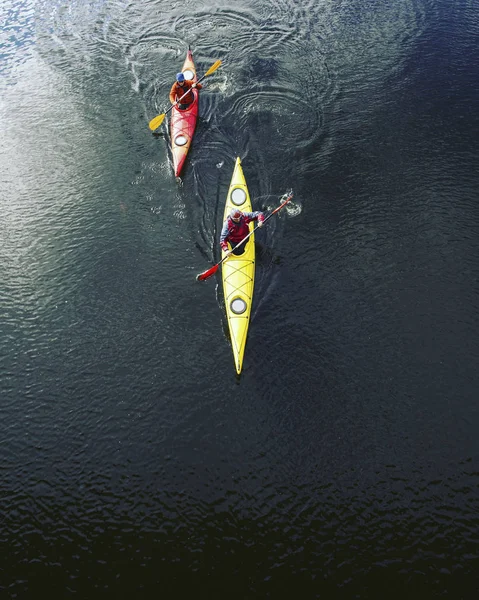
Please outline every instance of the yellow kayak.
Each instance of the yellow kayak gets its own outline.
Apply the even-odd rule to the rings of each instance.
[[[244,252],[240,257],[233,254],[222,263],[222,278],[226,312],[237,374],[241,373],[250,317],[254,286],[255,266],[255,246],[254,233],[250,236]],[[236,162],[227,197],[224,214],[224,222],[233,208],[237,208],[243,212],[252,212],[252,208],[249,194],[243,172],[239,156]],[[250,222],[249,227],[251,232],[254,227],[254,222]],[[226,254],[222,252],[222,259]]]

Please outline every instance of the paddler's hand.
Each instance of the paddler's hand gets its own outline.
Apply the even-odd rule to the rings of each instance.
[[[263,226],[263,221],[258,221],[257,225],[259,228]]]

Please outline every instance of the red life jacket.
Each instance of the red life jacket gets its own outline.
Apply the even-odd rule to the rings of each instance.
[[[241,216],[240,221],[236,223],[228,216],[228,229],[229,233],[228,238],[231,242],[237,243],[244,239],[248,235],[250,231],[248,225],[252,219],[245,216]]]
[[[194,101],[194,96],[192,91],[193,81],[185,79],[183,87],[176,82],[174,83],[170,92],[170,100],[173,105],[178,100],[185,94],[187,95],[181,100],[181,104],[185,105],[190,104]],[[196,84],[197,90],[202,88],[201,84]]]

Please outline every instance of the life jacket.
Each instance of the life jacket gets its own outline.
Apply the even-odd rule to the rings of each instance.
[[[181,104],[189,104],[194,101],[194,97],[192,89],[193,82],[189,80],[185,80],[184,84],[185,85],[181,86],[177,83],[175,88],[176,98],[175,100],[177,101],[186,93],[188,94],[181,99]]]
[[[233,242],[238,243],[248,235],[250,231],[248,225],[252,221],[248,217],[241,216],[240,221],[236,223],[228,216],[228,224],[229,240]]]

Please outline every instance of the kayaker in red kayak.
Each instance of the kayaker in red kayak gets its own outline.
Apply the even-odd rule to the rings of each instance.
[[[194,95],[192,91],[193,88],[202,89],[202,85],[199,83],[194,83],[194,81],[185,79],[184,74],[181,72],[176,75],[176,80],[171,89],[169,97],[171,104],[175,104],[183,95],[189,92],[181,101],[177,106],[181,110],[186,110],[194,101]]]
[[[249,212],[243,212],[237,209],[233,209],[224,223],[220,237],[220,245],[223,251],[229,252],[228,241],[231,246],[233,254],[240,255],[244,253],[247,242],[238,248],[235,247],[250,233],[248,225],[251,221],[257,221],[258,228],[262,226],[265,219],[264,215],[261,211]]]

